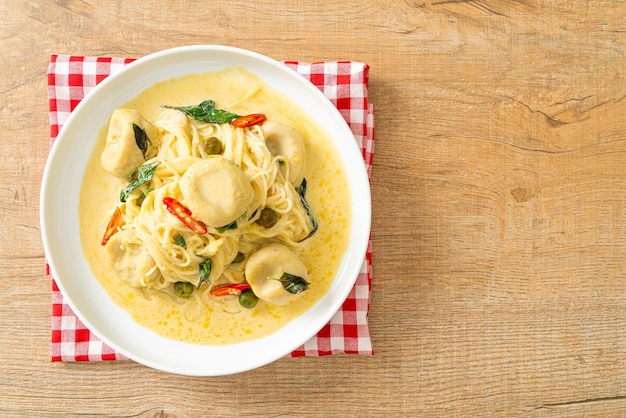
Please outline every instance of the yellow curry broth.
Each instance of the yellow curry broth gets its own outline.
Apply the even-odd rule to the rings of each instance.
[[[190,321],[185,318],[186,305],[181,305],[164,294],[146,298],[140,289],[133,288],[116,278],[107,262],[104,249],[100,244],[110,211],[118,202],[119,192],[125,183],[104,171],[100,163],[100,155],[105,144],[106,126],[100,130],[96,147],[85,172],[81,191],[79,212],[83,250],[94,274],[113,300],[126,311],[135,321],[159,334],[176,340],[209,345],[229,344],[263,337],[277,330],[308,309],[326,293],[337,271],[348,244],[351,213],[347,179],[343,165],[333,144],[316,122],[289,99],[246,70],[238,68],[230,68],[221,71],[187,76],[158,83],[127,103],[124,107],[136,108],[149,120],[154,121],[163,110],[162,105],[176,106],[197,104],[209,98],[215,100],[217,106],[240,114],[265,113],[269,120],[283,121],[301,129],[307,139],[307,161],[305,175],[307,179],[307,198],[319,223],[319,231],[303,246],[301,258],[309,270],[310,288],[286,306],[274,306],[261,301],[254,309],[241,309],[233,296],[226,297],[225,303],[217,302],[211,306],[200,306],[203,311],[199,320]]]

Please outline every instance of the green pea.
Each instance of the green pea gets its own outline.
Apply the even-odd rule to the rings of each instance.
[[[262,210],[260,215],[256,222],[259,225],[265,228],[270,228],[276,224],[278,220],[277,213],[272,209],[267,207]]]
[[[258,298],[253,292],[251,289],[246,289],[239,295],[238,300],[241,306],[247,309],[251,309],[255,307],[257,304],[259,299]]]
[[[206,141],[204,145],[205,152],[210,155],[214,155],[219,154],[222,152],[222,145],[218,138],[214,137],[209,137]]]
[[[193,292],[194,290],[194,285],[188,282],[182,282],[180,281],[173,284],[173,290],[176,296],[184,298],[189,298]]]
[[[238,252],[236,256],[232,262],[233,263],[240,263],[244,261],[245,257],[244,253]]]

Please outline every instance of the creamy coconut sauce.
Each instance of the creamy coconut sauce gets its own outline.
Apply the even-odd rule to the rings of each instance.
[[[277,330],[307,310],[327,292],[338,270],[348,244],[352,208],[349,198],[349,185],[343,164],[331,140],[321,127],[292,101],[246,70],[238,68],[229,68],[221,71],[187,76],[158,83],[123,106],[138,109],[149,121],[154,121],[163,110],[162,105],[178,106],[197,104],[209,98],[213,99],[218,107],[240,114],[264,113],[268,119],[288,123],[302,131],[307,141],[307,156],[305,174],[307,181],[307,199],[319,224],[317,233],[306,241],[300,256],[309,271],[310,288],[285,306],[276,306],[260,301],[254,309],[241,308],[234,297],[225,297],[223,303],[217,301],[211,306],[202,305],[203,312],[199,320],[190,321],[185,318],[186,305],[181,305],[164,295],[146,297],[140,289],[130,287],[115,276],[107,262],[105,247],[101,246],[102,235],[109,219],[110,210],[118,203],[119,193],[126,183],[104,171],[100,163],[100,156],[104,147],[107,128],[103,127],[99,132],[97,143],[84,175],[81,192],[79,211],[83,250],[94,274],[113,300],[126,311],[135,321],[161,335],[180,341],[212,345],[230,344],[263,337]]]

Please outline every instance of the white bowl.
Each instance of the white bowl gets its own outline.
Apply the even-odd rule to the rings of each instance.
[[[137,60],[104,80],[85,97],[66,121],[53,146],[45,168],[41,190],[40,213],[43,244],[51,272],[67,302],[83,323],[105,343],[134,361],[159,370],[186,375],[211,376],[232,374],[260,367],[287,355],[316,334],[340,308],[355,282],[364,258],[369,237],[371,218],[371,202],[369,184],[361,153],[347,124],[335,107],[316,87],[282,64],[260,54],[232,47],[204,45],[175,48],[152,54]],[[176,341],[161,336],[135,323],[127,313],[113,302],[94,276],[81,248],[78,217],[79,194],[85,168],[94,146],[98,129],[104,125],[114,110],[157,82],[189,74],[216,70],[233,65],[244,67],[290,97],[317,119],[331,134],[344,161],[349,179],[353,211],[350,244],[328,293],[310,309],[273,334],[253,341],[223,346],[198,345]]]

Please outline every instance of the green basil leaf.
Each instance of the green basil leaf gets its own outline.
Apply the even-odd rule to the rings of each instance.
[[[186,246],[186,242],[183,236],[179,234],[180,235],[175,236],[174,239],[175,244],[181,247],[185,248]]]
[[[148,148],[148,144],[150,141],[147,135],[143,129],[139,126],[133,122],[132,126],[134,131],[135,140],[138,147],[141,151],[145,160],[146,158],[146,153]]]
[[[120,201],[125,202],[127,198],[135,189],[151,180],[154,175],[156,168],[160,163],[159,161],[152,163],[147,163],[140,166],[133,180],[127,184],[127,186],[121,191],[120,196]]]
[[[209,123],[216,123],[220,124],[225,123],[229,123],[240,116],[225,110],[215,108],[215,104],[214,101],[209,99],[204,101],[196,106],[163,106],[163,107],[180,111],[193,118],[202,122]]]
[[[318,231],[319,225],[315,217],[313,216],[312,211],[305,197],[307,188],[307,184],[306,179],[303,179],[298,191],[301,203],[306,211],[308,217],[311,224],[311,230],[308,235],[301,239],[299,242],[301,242],[309,238],[314,235]]]
[[[222,227],[215,228],[218,233],[223,233],[229,230],[237,229],[238,225],[236,220],[231,223]]]
[[[297,276],[284,272],[280,278],[269,278],[272,280],[276,280],[280,281],[286,291],[293,294],[297,294],[302,292],[308,289],[310,283],[305,280],[304,278]]]
[[[206,282],[210,282],[209,277],[211,272],[212,266],[212,262],[210,258],[203,261],[203,262],[199,264],[199,277],[198,288],[202,283]]]

